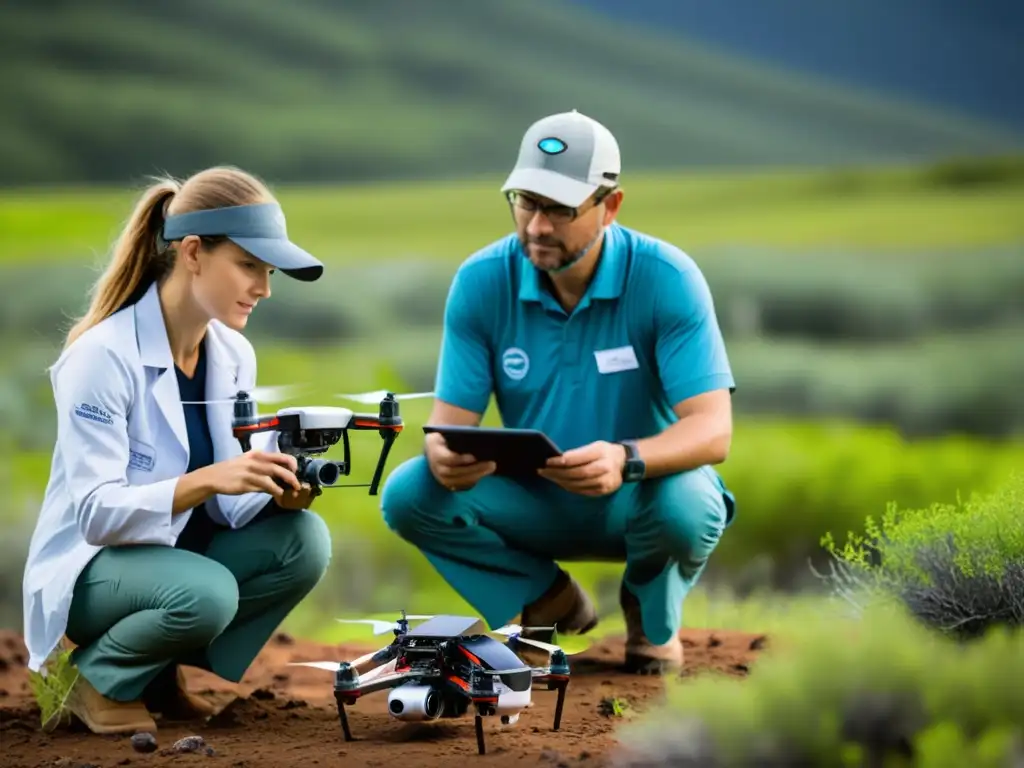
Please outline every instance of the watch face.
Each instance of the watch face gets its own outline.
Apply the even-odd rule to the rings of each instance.
[[[628,461],[625,466],[624,473],[624,479],[629,482],[634,482],[643,478],[645,468],[643,462],[635,461]]]

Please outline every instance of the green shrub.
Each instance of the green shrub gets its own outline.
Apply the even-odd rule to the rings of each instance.
[[[892,504],[880,519],[869,515],[864,534],[850,533],[841,549],[829,534],[823,542],[840,564],[839,573],[845,583],[866,589],[869,594],[897,599],[926,624],[959,639],[977,638],[996,625],[1024,625],[1024,473],[1014,475],[1008,483],[989,494],[972,494],[967,500],[959,499],[954,503],[937,503],[921,509],[902,510]]]
[[[1018,765],[1024,757],[1024,667],[1024,633],[998,629],[977,643],[964,646],[925,628],[894,606],[876,605],[856,621],[824,606],[795,618],[768,641],[769,645],[747,679],[737,680],[710,675],[670,685],[666,704],[622,728],[614,765],[631,768],[662,765],[726,768],[778,766],[904,766],[941,767]]]
[[[891,343],[943,332],[969,330],[1002,323],[1024,315],[1019,298],[1024,290],[1024,255],[1021,244],[920,251],[857,248],[772,248],[763,246],[698,248],[692,254],[706,275],[713,292],[720,322],[730,337],[795,338],[820,341],[853,341]]]
[[[1024,463],[1024,443],[997,443],[962,437],[908,441],[889,428],[829,422],[738,419],[731,454],[719,470],[737,497],[737,516],[733,525],[724,535],[708,571],[725,570],[733,574],[749,567],[760,585],[792,586],[810,576],[809,561],[823,568],[830,556],[820,544],[826,532],[861,531],[866,515],[882,515],[892,501],[902,507],[922,507],[934,502],[953,503],[958,497],[993,490]]]
[[[736,400],[736,411],[816,418],[838,417],[893,425],[904,434],[919,437],[954,432],[1001,437],[1024,433],[1024,402],[1014,384],[1024,378],[1024,355],[1019,354],[1024,321],[970,333],[939,334],[914,341],[881,344],[845,343],[815,343],[778,339],[728,340],[729,353],[739,385]]]

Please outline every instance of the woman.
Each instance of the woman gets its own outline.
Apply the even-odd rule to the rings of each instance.
[[[231,434],[231,404],[192,405],[198,401],[222,401],[256,385],[254,349],[241,333],[259,300],[270,296],[270,276],[277,269],[299,280],[315,281],[324,269],[319,261],[289,241],[280,207],[261,182],[236,168],[212,168],[179,183],[164,179],[144,192],[125,228],[83,318],[72,329],[51,374],[59,424],[50,476],[24,576],[25,635],[31,671],[39,671],[52,653],[68,646],[77,675],[66,708],[96,733],[155,731],[154,713],[174,718],[210,715],[210,704],[186,691],[178,664],[196,665],[236,683],[281,621],[319,581],[329,564],[331,546],[327,526],[307,508],[313,494],[296,480],[294,458],[276,451],[276,433],[268,433],[245,454]]]

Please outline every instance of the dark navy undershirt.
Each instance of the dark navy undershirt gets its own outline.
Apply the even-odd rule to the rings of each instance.
[[[187,473],[214,463],[214,451],[207,416],[206,405],[186,404],[205,400],[206,364],[205,340],[199,346],[199,352],[194,374],[190,379],[175,365],[175,370],[185,418],[190,454]],[[204,504],[195,507],[186,526],[176,544],[177,548],[204,553],[217,527],[206,511]]]

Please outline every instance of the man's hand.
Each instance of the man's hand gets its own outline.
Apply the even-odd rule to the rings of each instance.
[[[275,500],[278,506],[284,509],[295,510],[299,510],[308,509],[315,498],[323,493],[319,488],[315,489],[307,483],[301,483],[301,490],[296,490],[292,488],[288,488],[278,497]]]
[[[602,441],[598,441],[569,451],[560,456],[549,459],[546,468],[538,470],[540,475],[554,482],[566,490],[586,496],[600,496],[612,493],[622,486],[622,474],[626,459],[626,449],[621,445]]]
[[[425,441],[425,452],[430,470],[439,483],[452,491],[465,490],[473,487],[484,477],[493,473],[496,469],[495,462],[480,462],[472,455],[455,453],[449,449],[442,435],[438,433],[429,433]]]

